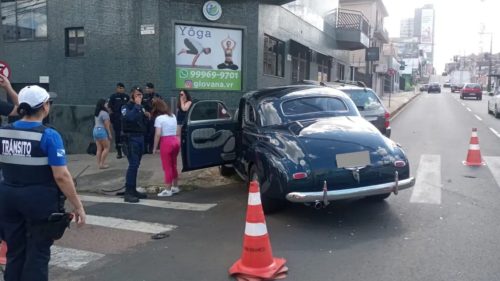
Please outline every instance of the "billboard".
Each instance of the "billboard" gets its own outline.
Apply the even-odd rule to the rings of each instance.
[[[242,73],[241,69],[242,59],[242,30],[236,29],[218,28],[190,25],[179,25],[175,25],[176,87],[180,89],[240,91],[242,86]]]
[[[421,16],[421,27],[420,42],[426,44],[432,44],[433,42],[433,35],[434,29],[433,31],[434,21],[434,11],[431,9],[422,9]]]

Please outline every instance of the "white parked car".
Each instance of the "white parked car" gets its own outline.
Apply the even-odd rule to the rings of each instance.
[[[498,87],[495,89],[494,96],[489,99],[488,102],[488,113],[489,113],[493,114],[496,118],[500,118],[500,87]]]

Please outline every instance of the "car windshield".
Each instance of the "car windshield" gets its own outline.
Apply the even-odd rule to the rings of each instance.
[[[348,110],[348,109],[344,102],[338,98],[326,97],[307,97],[303,98],[299,98],[288,101],[282,102],[282,111],[284,115],[289,116],[309,114],[313,113],[332,112],[344,112]]]
[[[342,90],[352,99],[359,111],[371,111],[383,109],[382,105],[374,92],[370,90],[360,89],[354,89],[350,90]]]
[[[342,115],[356,115],[341,98],[333,97],[302,97],[282,102],[273,100],[274,101],[265,101],[260,104],[259,109],[260,122],[262,126],[268,126],[281,125],[292,121],[315,118],[322,117],[332,117]]]
[[[467,84],[466,88],[475,89],[479,89],[481,88],[479,84]]]

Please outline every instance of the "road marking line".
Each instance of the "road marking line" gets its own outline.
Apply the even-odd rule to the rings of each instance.
[[[500,134],[494,129],[490,127],[490,129],[489,127],[490,131],[492,131],[496,136],[500,138]]]
[[[166,201],[154,200],[141,199],[139,203],[135,203],[134,205],[139,205],[153,207],[169,209],[185,210],[194,211],[206,211],[218,205],[216,204],[187,203],[181,202]],[[127,204],[131,203],[125,203],[122,198],[114,197],[95,196],[89,195],[80,195],[80,199],[83,201],[98,203],[106,203]]]
[[[49,265],[71,270],[77,270],[83,267],[89,263],[97,260],[105,256],[104,254],[97,253],[81,250],[62,247],[56,246],[51,246],[51,257]]]
[[[470,112],[472,112],[472,110],[471,109],[467,107],[466,109]]]
[[[154,234],[158,233],[171,231],[178,227],[174,225],[169,225],[157,223],[153,223],[141,221],[122,219],[111,217],[104,217],[100,216],[86,215],[86,222],[87,224],[117,229],[133,231]]]
[[[474,115],[479,121],[483,121],[482,120],[479,116],[474,114]]]
[[[417,171],[416,182],[411,195],[410,202],[413,203],[441,204],[441,190],[442,186],[441,179],[441,155],[427,155],[425,154],[421,156],[419,165]]]
[[[484,156],[483,159],[486,163],[496,182],[499,187],[500,185],[500,157],[492,157]]]

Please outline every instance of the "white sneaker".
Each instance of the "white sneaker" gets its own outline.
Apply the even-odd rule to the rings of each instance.
[[[180,191],[179,187],[173,186],[172,185],[171,192],[174,194],[181,192]]]
[[[164,190],[157,194],[158,197],[169,197],[173,195],[173,192],[170,190],[164,189],[166,190]]]
[[[137,192],[142,193],[147,193],[146,189],[142,187],[137,187],[136,190]]]

